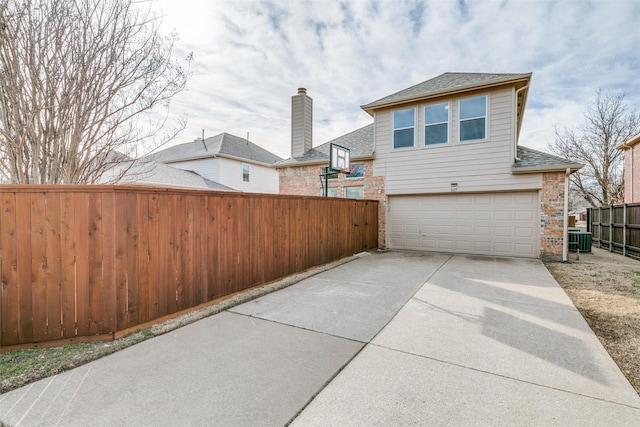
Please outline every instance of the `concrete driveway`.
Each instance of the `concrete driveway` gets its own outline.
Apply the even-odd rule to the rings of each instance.
[[[639,425],[640,399],[559,286],[539,260],[390,252],[368,254],[286,288],[73,370],[0,396],[0,420],[8,425],[113,426],[127,425],[265,426],[291,424],[297,426],[460,425]]]

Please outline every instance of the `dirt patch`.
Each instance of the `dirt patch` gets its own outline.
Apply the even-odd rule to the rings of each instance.
[[[33,382],[74,368],[159,335],[169,332],[181,327],[230,308],[280,289],[290,286],[304,279],[353,260],[360,256],[365,256],[369,253],[363,253],[304,271],[274,282],[253,288],[201,309],[130,334],[114,341],[70,344],[58,347],[20,350],[0,354],[0,394],[13,390]]]
[[[571,299],[621,370],[640,395],[640,261],[632,259],[597,248],[593,248],[591,253],[581,253],[576,261],[576,254],[570,254],[569,260],[572,264],[546,263],[546,266]]]

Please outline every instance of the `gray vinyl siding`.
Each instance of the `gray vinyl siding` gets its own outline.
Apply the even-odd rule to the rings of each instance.
[[[487,133],[485,140],[458,143],[458,98],[447,99],[450,103],[449,144],[424,147],[423,104],[417,105],[415,147],[393,150],[392,110],[377,111],[375,115],[376,157],[374,164],[374,175],[385,176],[386,194],[415,194],[451,192],[451,183],[457,183],[457,192],[505,191],[541,189],[542,185],[542,174],[515,175],[511,174],[515,140],[515,93],[513,89],[502,89],[494,91],[476,94],[488,96]],[[438,102],[447,101],[439,98]]]

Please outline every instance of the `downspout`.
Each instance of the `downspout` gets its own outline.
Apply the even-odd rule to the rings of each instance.
[[[519,92],[529,88],[529,87],[528,83],[527,85],[515,91],[515,99],[516,113],[514,116],[514,130],[515,134],[514,143],[515,144],[514,149],[514,156],[516,161],[519,161],[517,150],[518,140],[519,136],[518,131],[518,120],[517,115],[518,105],[517,107],[518,99],[518,94]]]
[[[563,263],[568,263],[568,210],[569,188],[569,178],[571,170],[570,168],[567,168],[565,174],[564,204],[564,216],[563,239]]]

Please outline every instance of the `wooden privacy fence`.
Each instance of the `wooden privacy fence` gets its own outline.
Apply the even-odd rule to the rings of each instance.
[[[595,208],[589,208],[587,211],[587,230],[592,233],[593,244],[601,248],[605,248],[612,252],[616,252],[630,257],[640,259],[640,203],[628,204]]]
[[[0,345],[5,346],[114,334],[251,287],[321,264],[377,247],[378,202],[374,201],[329,198],[160,189],[126,186],[0,186],[0,262],[1,284],[0,311]]]

